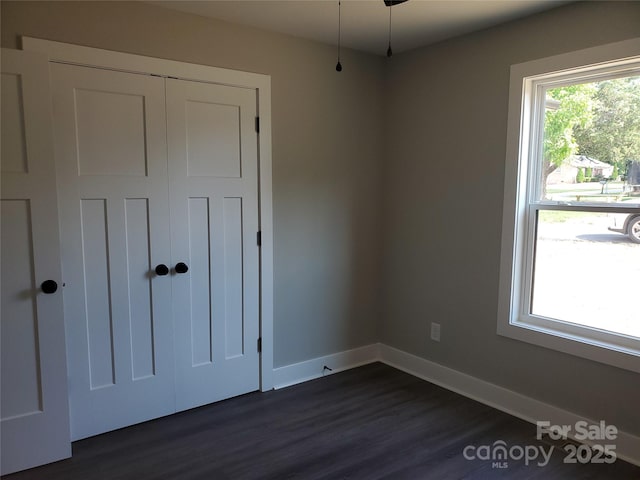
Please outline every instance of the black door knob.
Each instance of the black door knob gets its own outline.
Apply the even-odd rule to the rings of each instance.
[[[187,272],[189,268],[185,263],[181,262],[180,262],[175,265],[175,269],[176,273],[181,274],[185,273]]]
[[[41,288],[44,294],[52,294],[56,292],[58,287],[57,283],[53,280],[45,280],[45,281],[41,283]]]
[[[169,270],[167,266],[163,264],[160,264],[155,267],[155,271],[158,276],[164,276],[168,274],[169,272]]]

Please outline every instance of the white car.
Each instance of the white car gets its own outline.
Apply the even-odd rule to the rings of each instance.
[[[622,221],[619,215],[614,215],[614,226],[609,228],[609,230],[625,234],[634,242],[640,244],[640,214],[630,214],[627,216]]]

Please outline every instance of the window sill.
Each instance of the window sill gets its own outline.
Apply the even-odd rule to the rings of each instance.
[[[635,372],[640,374],[640,349],[629,348],[573,333],[569,333],[523,322],[499,322],[497,333],[502,336],[558,351]]]

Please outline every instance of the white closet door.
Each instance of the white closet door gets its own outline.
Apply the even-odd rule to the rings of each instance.
[[[258,207],[257,134],[255,130],[256,90],[167,79],[167,118],[171,212],[172,258],[174,268],[179,261],[188,265],[189,271],[173,276],[174,319],[176,363],[176,396],[177,410],[183,410],[259,389],[259,358],[257,342],[259,336],[258,261],[259,250],[256,241],[258,226]]]
[[[52,64],[57,169],[60,197],[63,263],[67,287],[65,294],[70,391],[71,433],[75,440],[175,412],[170,275],[160,276],[155,273],[155,266],[170,263],[164,79],[156,77],[66,65]]]
[[[47,58],[38,54],[2,49],[1,114],[1,177],[1,356],[1,475],[65,458],[72,454],[69,434],[61,268],[51,123],[51,109],[48,64]],[[40,287],[47,280],[57,283],[57,291],[45,294],[54,283]]]

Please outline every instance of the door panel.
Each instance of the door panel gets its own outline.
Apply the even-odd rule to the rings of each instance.
[[[69,457],[71,453],[69,433],[61,267],[52,140],[48,59],[38,54],[2,49],[2,186],[0,239],[1,245],[1,335],[2,340],[1,403],[1,475]],[[45,294],[39,286],[44,280],[54,280],[59,287],[55,293]]]
[[[75,109],[78,145],[78,167],[80,175],[104,175],[145,176],[147,171],[145,145],[145,120],[144,116],[145,100],[144,95],[121,92],[106,92],[98,90],[77,88],[75,92]]]
[[[189,320],[191,332],[192,358],[192,366],[204,365],[213,361],[213,351],[211,343],[211,314],[195,315],[194,312],[206,312],[212,308],[210,278],[211,272],[209,259],[210,245],[210,233],[208,228],[200,228],[204,225],[208,225],[210,216],[210,205],[209,198],[188,198],[188,204],[189,250],[190,258],[201,259],[207,259],[207,261],[201,261],[191,262],[188,280],[191,293],[191,307],[189,311],[190,316]]]
[[[68,345],[72,439],[79,439],[175,412],[170,277],[155,275],[156,264],[170,263],[164,85],[162,78],[67,65],[53,64],[52,70],[57,165],[60,196],[63,255],[67,285],[65,311],[68,327]]]
[[[184,105],[186,112],[186,116],[187,146],[188,176],[234,177],[238,179],[241,175],[240,164],[240,113],[239,106],[199,101],[187,100]]]
[[[22,75],[18,73],[6,72],[2,72],[2,89],[1,93],[2,115],[2,132],[1,155],[2,160],[1,173],[28,173],[27,165],[26,142],[24,126],[24,112],[22,82]]]
[[[40,374],[40,366],[38,361],[37,310],[33,295],[37,288],[34,276],[34,264],[31,209],[30,199],[8,200],[3,199],[1,203],[2,235],[2,305],[8,307],[6,314],[3,307],[3,317],[7,315],[2,324],[2,384],[10,387],[2,389],[2,402],[1,406],[3,419],[28,415],[42,410],[42,387],[38,378]],[[11,285],[18,286],[18,290],[11,289]]]
[[[130,293],[128,301],[129,319],[137,319],[130,322],[133,380],[154,376],[155,372],[155,363],[153,347],[154,341],[154,336],[152,310],[152,292],[146,272],[150,270],[149,228],[148,199],[125,199],[126,230],[126,260],[127,278]]]
[[[243,336],[244,328],[243,305],[243,247],[242,216],[242,198],[224,198],[222,202],[223,219],[222,226],[224,234],[223,239],[224,265],[222,269],[221,282],[222,300],[220,304],[224,307],[221,317],[225,319],[224,330],[224,358],[229,359],[242,356],[244,352],[244,340]]]
[[[83,268],[83,274],[85,286],[86,332],[88,339],[88,351],[90,386],[93,389],[115,384],[115,377],[113,351],[113,323],[110,292],[109,256],[107,232],[106,203],[105,199],[84,199],[80,201],[81,209]]]
[[[250,89],[167,79],[167,118],[171,215],[172,262],[186,262],[191,267],[187,273],[175,275],[173,279],[177,409],[182,410],[259,389],[259,357],[256,346],[259,333],[258,286],[258,248],[256,244],[256,233],[258,229],[257,172],[257,134],[254,127],[256,112],[256,91]]]

